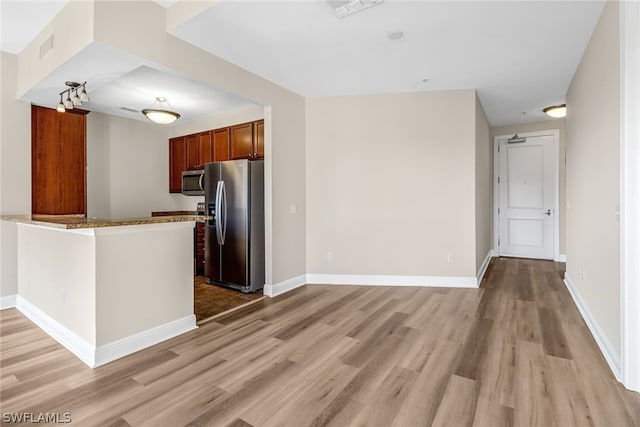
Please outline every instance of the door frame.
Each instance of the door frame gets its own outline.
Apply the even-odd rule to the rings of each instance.
[[[560,217],[559,200],[559,129],[550,129],[552,130],[537,131],[518,133],[519,137],[553,136],[554,154],[554,184],[553,229],[553,245],[554,243],[553,258],[554,261],[565,261],[560,259],[559,236]],[[500,158],[498,150],[500,141],[513,137],[513,134],[494,136],[494,145],[493,150],[494,154],[493,163],[493,191],[494,207],[493,211],[494,221],[494,237],[493,248],[494,256],[500,256],[500,248],[498,242],[500,235],[500,219],[498,213],[498,209],[500,206],[500,196],[498,180],[500,169]]]
[[[640,59],[637,53],[640,48],[640,2],[620,2],[620,113],[621,119],[620,160],[620,266],[621,368],[621,382],[628,389],[640,392],[640,229],[640,202],[637,197],[640,192],[640,124],[637,119],[640,112]]]

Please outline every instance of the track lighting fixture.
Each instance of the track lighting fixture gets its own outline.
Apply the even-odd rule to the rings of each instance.
[[[180,118],[180,114],[176,112],[163,108],[163,105],[166,103],[170,109],[172,107],[167,100],[163,97],[156,97],[156,100],[152,108],[144,109],[143,108],[142,112],[148,119],[156,123],[161,124],[169,124]]]
[[[65,83],[69,88],[59,93],[60,97],[60,101],[57,107],[57,112],[64,112],[67,110],[71,110],[75,107],[81,106],[83,102],[88,102],[89,98],[86,89],[86,82],[82,83],[79,83],[71,81],[66,81]],[[63,100],[63,96],[66,92],[66,100]]]

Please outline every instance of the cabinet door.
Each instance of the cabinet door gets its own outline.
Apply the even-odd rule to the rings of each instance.
[[[212,131],[213,137],[213,161],[224,161],[229,160],[229,128],[220,128]]]
[[[189,170],[198,169],[199,164],[198,163],[198,134],[194,134],[186,136],[186,153],[187,165],[186,169]]]
[[[86,214],[86,116],[87,112],[76,109],[64,113],[60,113],[53,109],[33,105],[31,110],[32,130],[32,145],[31,149],[32,159],[31,171],[32,214]]]
[[[204,238],[205,232],[204,227],[204,223],[197,222],[196,225],[196,253],[195,251],[196,266],[195,271],[196,275],[201,275],[204,273],[205,251]]]
[[[254,140],[254,154],[253,159],[264,159],[264,120],[261,120],[254,122],[254,133],[255,131]]]
[[[251,159],[253,154],[253,122],[230,127],[230,159]]]
[[[181,192],[182,173],[186,168],[186,150],[185,137],[177,137],[169,140],[169,191],[172,193],[177,193]]]
[[[198,163],[199,169],[204,168],[204,165],[213,161],[213,147],[212,140],[211,131],[199,133],[198,140]]]

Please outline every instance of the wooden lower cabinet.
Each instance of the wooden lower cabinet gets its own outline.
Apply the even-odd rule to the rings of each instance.
[[[195,251],[195,275],[204,275],[205,250],[204,237],[205,235],[205,223],[196,222]]]

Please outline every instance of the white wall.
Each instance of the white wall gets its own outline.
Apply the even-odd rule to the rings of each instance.
[[[566,254],[566,160],[566,137],[565,119],[555,119],[507,126],[491,127],[491,145],[495,136],[521,134],[531,132],[552,130],[559,129],[559,222],[559,248],[560,254]],[[492,236],[493,234],[493,223],[492,225]],[[493,156],[491,160],[493,166]]]
[[[620,127],[619,6],[617,2],[608,1],[567,93],[567,116],[566,120],[567,140],[567,197],[567,273],[614,351],[620,353],[620,225],[617,213],[619,204],[620,156]]]
[[[0,215],[17,214],[31,213],[31,121],[30,104],[25,102],[16,100],[17,82],[17,56],[0,51],[0,83],[1,89],[0,112]],[[0,220],[0,298],[17,294],[17,231],[16,224]]]
[[[152,211],[182,210],[182,195],[169,193],[169,158],[166,128],[155,124],[97,113],[92,113],[87,116],[87,161],[88,215],[94,217],[116,218],[150,216]]]
[[[490,137],[490,127],[484,111],[479,99],[476,93],[475,120],[475,227],[476,251],[476,272],[480,269],[493,245],[492,227],[493,221],[493,202],[492,143]]]
[[[461,91],[408,93],[403,94],[317,98],[307,99],[306,118],[307,212],[307,272],[313,274],[335,274],[453,276],[476,277],[475,211],[475,180],[476,96],[473,90]],[[327,261],[327,252],[333,252],[333,261]],[[446,261],[448,253],[453,254],[453,262]]]
[[[96,346],[96,325],[95,321],[96,307],[96,291],[95,287],[96,275],[96,258],[95,239],[90,230],[62,230],[37,226],[18,224],[18,251],[19,295],[28,302],[78,336],[92,346]]]

